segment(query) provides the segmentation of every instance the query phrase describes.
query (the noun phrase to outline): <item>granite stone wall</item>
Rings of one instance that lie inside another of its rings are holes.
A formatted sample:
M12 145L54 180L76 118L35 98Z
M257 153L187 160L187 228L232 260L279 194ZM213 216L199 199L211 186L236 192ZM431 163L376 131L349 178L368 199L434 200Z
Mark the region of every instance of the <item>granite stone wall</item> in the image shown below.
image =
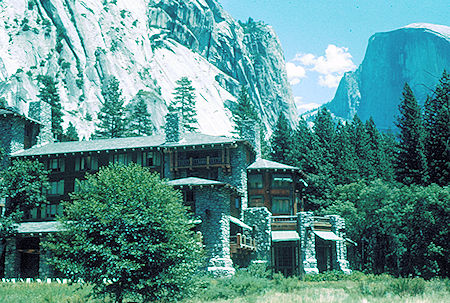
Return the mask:
M28 116L30 118L41 122L40 130L37 141L37 144L44 144L50 142L54 142L54 137L51 128L52 115L51 112L51 106L47 103L40 101L35 102L31 102L29 107Z
M10 154L24 149L25 129L25 121L21 118L16 116L8 115L8 116L0 118L0 123L1 145L4 149L7 154Z
M253 147L256 153L256 158L260 158L261 156L261 148L260 129L259 124L254 120L244 120L240 122L241 124L241 132L240 134L241 138L249 142Z
M297 215L298 228L298 232L300 239L300 262L301 270L306 274L318 274L317 262L315 248L315 235L313 232L313 212L298 212Z
M336 241L336 248L333 252L333 256L334 268L342 271L345 273L350 274L351 272L347 258L347 248L344 240L340 241ZM338 236L344 239L345 237L345 220L341 217L337 215L329 215L328 217L332 226L332 231Z
M266 207L256 207L252 208L248 208L243 210L243 218L245 223L250 226L254 227L254 231L252 235L256 242L256 250L253 254L252 258L255 260L260 260L267 261L269 265L271 261L271 225L270 220L271 214Z
M230 255L230 223L229 219L230 209L230 197L231 193L225 188L221 188L205 186L206 187L195 187L194 191L196 215L202 219L201 228L205 250L205 254L208 271L217 276L226 276L234 274L235 270Z

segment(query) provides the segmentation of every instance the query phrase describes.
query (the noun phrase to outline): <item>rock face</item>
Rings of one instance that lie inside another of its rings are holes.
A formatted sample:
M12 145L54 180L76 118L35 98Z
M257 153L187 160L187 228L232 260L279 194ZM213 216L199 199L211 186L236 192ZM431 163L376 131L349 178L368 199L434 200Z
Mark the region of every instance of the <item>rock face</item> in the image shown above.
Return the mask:
M431 94L444 70L450 70L450 27L430 24L413 24L394 31L374 34L370 39L363 62L355 72L346 73L340 83L333 100L325 105L334 115L347 119L352 119L355 113L364 121L372 116L377 126L382 129L394 128L395 118L398 114L398 109L405 81L410 85L419 103L423 105L427 94Z
M104 0L5 0L0 2L0 95L10 106L14 106L27 115L30 102L37 100L39 85L36 79L38 75L49 75L57 79L59 92L64 108L64 128L71 120L77 128L81 136L87 138L94 130L97 114L102 103L101 85L110 75L118 78L126 103L132 103L142 97L147 103L156 131L161 131L176 81L183 76L189 77L196 89L199 130L209 134L229 134L232 129L230 109L233 105L241 85L246 85L263 121L270 130L280 112L284 112L293 123L296 118L296 111L286 73L284 59L278 38L270 27L260 22L239 23L232 19L215 0Z

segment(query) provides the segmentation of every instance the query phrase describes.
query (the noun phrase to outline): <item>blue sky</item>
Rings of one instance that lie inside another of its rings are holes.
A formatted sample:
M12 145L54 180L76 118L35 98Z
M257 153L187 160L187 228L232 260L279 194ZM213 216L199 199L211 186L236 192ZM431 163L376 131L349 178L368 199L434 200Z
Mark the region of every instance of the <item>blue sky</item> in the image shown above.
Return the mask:
M285 55L289 77L299 112L303 112L315 106L329 101L333 98L339 79L345 71L356 69L363 59L368 40L373 33L393 30L414 23L432 23L450 26L450 2L446 0L394 0L390 1L382 0L363 1L337 0L218 0L222 5L235 19L246 21L250 16L256 21L261 20L274 28L280 39Z

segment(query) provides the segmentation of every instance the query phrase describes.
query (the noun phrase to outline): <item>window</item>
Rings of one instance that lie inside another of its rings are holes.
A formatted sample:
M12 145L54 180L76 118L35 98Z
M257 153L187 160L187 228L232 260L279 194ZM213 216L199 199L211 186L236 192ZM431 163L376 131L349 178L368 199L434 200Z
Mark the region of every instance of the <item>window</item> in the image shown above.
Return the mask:
M65 163L64 159L60 159L54 158L55 159L50 159L47 161L46 168L48 170L51 172L64 172L65 167Z
M98 160L96 156L88 155L90 156L85 156L79 157L75 159L75 171L95 170L99 169L98 168Z
M131 162L132 162L131 158L131 154L122 153L120 154L115 154L110 156L110 162L117 164L127 165Z
M291 176L290 175L276 174L274 174L272 180L272 188L290 188L292 185L293 181Z
M159 166L160 164L160 157L159 153L153 152L141 152L143 153L138 153L137 158L137 163L143 166Z
M263 188L263 178L262 174L253 174L248 176L248 185L249 189L259 189Z
M195 204L194 191L192 190L184 190L183 193L185 205L186 206L190 208L190 212L191 211L195 213Z
M82 187L83 187L86 182L86 180L75 179L74 186L74 193L80 192Z
M47 192L50 195L63 195L64 193L64 180L62 180L58 181L48 182L50 183L50 187Z
M250 196L249 201L249 207L263 207L264 205L264 200L263 196Z
M290 202L289 198L285 197L274 197L272 200L272 213L275 214L289 214L291 213L290 208Z

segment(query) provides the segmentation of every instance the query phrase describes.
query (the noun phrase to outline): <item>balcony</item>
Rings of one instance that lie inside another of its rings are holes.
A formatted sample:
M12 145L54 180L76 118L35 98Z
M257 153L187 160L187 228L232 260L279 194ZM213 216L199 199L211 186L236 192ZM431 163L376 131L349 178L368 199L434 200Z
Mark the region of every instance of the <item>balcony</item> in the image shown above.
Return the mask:
M221 166L226 165L221 157L210 157L208 156L204 158L193 158L191 157L187 159L179 159L176 163L176 168L188 168L207 167L205 168Z
M256 241L250 237L246 236L242 234L239 233L235 236L231 236L230 239L230 249L232 254L243 252L248 252L255 251L256 249Z
M326 217L322 217L314 216L313 218L313 222L314 230L325 231L330 231L332 226L331 227L330 219Z
M272 216L271 219L271 225L272 231L284 231L297 230L297 216Z

